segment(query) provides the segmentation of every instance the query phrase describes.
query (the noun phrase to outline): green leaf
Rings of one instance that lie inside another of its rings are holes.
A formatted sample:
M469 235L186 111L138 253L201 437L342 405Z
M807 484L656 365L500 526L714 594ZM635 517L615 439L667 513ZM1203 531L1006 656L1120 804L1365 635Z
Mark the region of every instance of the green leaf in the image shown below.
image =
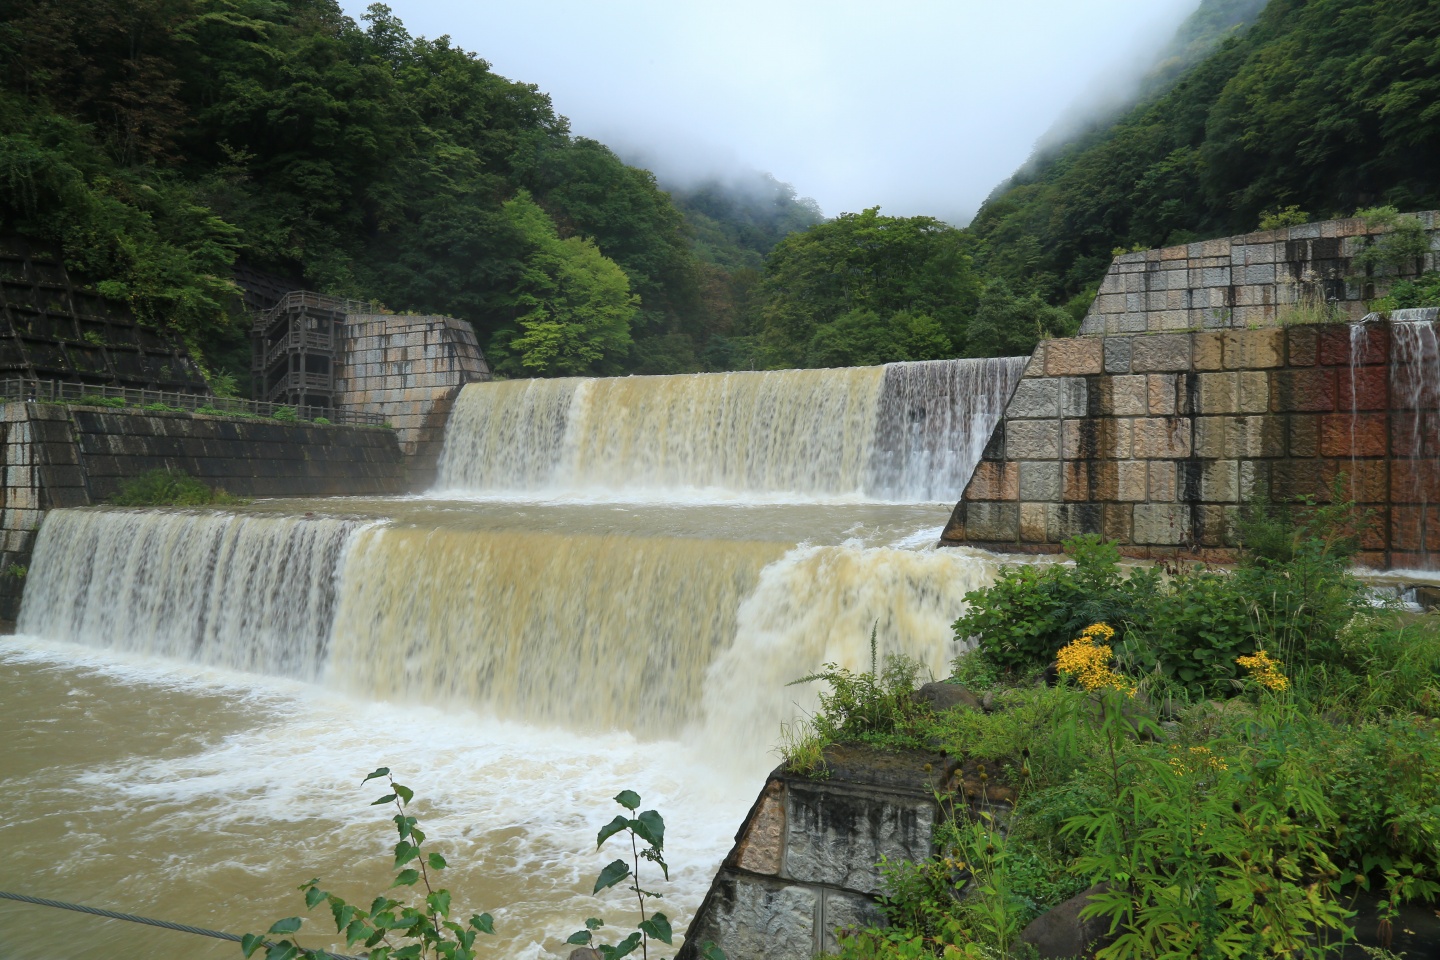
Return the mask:
M416 859L420 854L419 848L414 844L402 840L395 845L394 852L394 866L398 868Z
M634 951L640 944L642 937L640 931L632 934L624 940L612 947L603 945L598 948L602 955L608 960L618 960Z
M268 946L264 960L295 960L299 955L298 948L288 941L282 941Z
M663 819L657 811L653 810L641 812L634 827L636 833L649 844L658 850L663 849L665 826Z
M386 767L380 767L370 774L362 781L362 785L370 780L389 776L390 772L390 768Z
M603 846L604 842L614 835L626 829L630 826L630 821L625 817L621 815L616 815L616 817L608 824L601 828L597 836L597 849Z
M345 927L345 933L347 948L355 943L368 937L375 931L363 919L354 919Z
M437 870L442 870L446 868L448 864L444 857L437 852L430 852L427 857L428 866L432 869Z
M625 790L614 797L615 801L627 809L633 811L638 808L641 801L640 796L632 790Z
M723 950L711 941L705 941L700 950L702 960L728 960Z
M592 933L588 930L582 930L572 934L565 943L582 946L589 944L592 938Z
M277 921L269 928L268 933L273 934L289 934L298 931L301 927L303 922L302 918L296 917L291 917Z
M401 886L413 886L419 879L419 874L418 870L412 869L407 869L398 873L390 888Z
M411 826L410 833L410 837L417 845L423 843L427 836L416 826Z
M483 913L476 916L472 916L469 921L471 926L480 931L487 934L494 934L493 917L488 913Z
M348 904L338 898L334 898L331 903L331 908L337 931L343 931L356 916L357 910L355 906Z
M396 795L393 793L389 793L372 802L370 805L382 805L390 803L396 799Z
M618 859L613 861L602 870L595 884L593 893L597 893L614 885L627 878L630 874L629 866L622 860Z
M431 893L426 897L426 902L432 913L444 916L449 915L451 903L451 895L449 891L443 889Z
M593 917L586 919L585 924L586 928L593 931L605 925L602 919Z
M263 936L256 934L245 934L242 938L241 943L244 957L249 958L260 947L264 945L264 940Z
M326 899L327 893L321 890L317 887L310 887L306 892L305 897L305 901L308 908L312 909L322 901Z
M406 804L410 803L413 799L413 791L409 788L403 785L397 783L392 785L394 790Z
M665 914L658 912L652 914L650 919L639 923L639 929L647 935L668 945L672 943L673 934L671 924Z

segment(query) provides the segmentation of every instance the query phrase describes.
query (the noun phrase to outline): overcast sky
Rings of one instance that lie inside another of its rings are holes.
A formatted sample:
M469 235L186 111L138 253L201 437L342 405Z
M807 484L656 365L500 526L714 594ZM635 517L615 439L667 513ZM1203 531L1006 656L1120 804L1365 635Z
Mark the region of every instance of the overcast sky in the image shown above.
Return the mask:
M930 214L963 225L993 187L1024 161L1038 137L1074 102L1094 99L1096 88L1129 81L1199 0L627 0L388 0L413 35L450 35L455 43L484 57L502 75L539 86L579 134L594 137L672 182L746 168L767 171L816 200L828 216L876 205L892 215ZM359 18L368 0L341 0L347 12Z

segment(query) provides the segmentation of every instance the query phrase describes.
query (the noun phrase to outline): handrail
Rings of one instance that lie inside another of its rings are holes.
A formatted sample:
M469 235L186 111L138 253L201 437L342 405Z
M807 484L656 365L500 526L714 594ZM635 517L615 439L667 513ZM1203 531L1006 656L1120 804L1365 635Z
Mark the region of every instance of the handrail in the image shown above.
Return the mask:
M126 387L72 383L52 380L9 379L0 381L0 401L39 401L83 404L86 400L105 399L123 399L127 406L145 407L159 405L190 412L199 411L225 413L273 418L282 408L291 411L297 419L310 420L322 418L336 424L380 425L386 421L381 414L318 406L298 405Z

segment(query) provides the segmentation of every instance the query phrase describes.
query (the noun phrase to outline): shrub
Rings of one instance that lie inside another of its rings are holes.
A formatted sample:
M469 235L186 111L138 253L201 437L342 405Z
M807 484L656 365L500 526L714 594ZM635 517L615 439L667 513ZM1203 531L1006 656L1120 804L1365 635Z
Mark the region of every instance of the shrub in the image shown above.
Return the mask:
M1008 669L1029 669L1047 664L1061 647L1070 642L1084 627L1097 622L1116 624L1131 620L1159 579L1146 571L1137 571L1127 578L1120 573L1118 548L1091 534L1067 540L1064 546L1074 565L1027 565L1003 568L992 585L966 594L967 611L952 625L959 640L973 639L987 658Z
M280 406L272 414L273 419L283 421L296 421L298 417L294 409L287 406Z
M164 470L152 470L124 482L109 502L118 506L193 506L235 502L235 499L222 491L214 490L193 477Z

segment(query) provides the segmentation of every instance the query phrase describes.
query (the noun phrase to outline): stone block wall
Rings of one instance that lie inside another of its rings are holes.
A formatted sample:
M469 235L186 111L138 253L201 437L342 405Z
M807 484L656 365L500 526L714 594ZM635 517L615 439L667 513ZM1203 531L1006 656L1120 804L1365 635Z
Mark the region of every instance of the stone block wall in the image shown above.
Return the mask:
M432 479L443 439L444 420L461 386L490 379L490 372L470 324L453 318L435 316L369 315L346 315L343 331L344 340L337 364L335 403L343 408L381 414L395 428L403 451L412 461L412 487L423 487Z
M903 751L881 753L861 747L827 747L828 779L816 780L786 772L783 767L773 772L737 834L736 843L718 871L703 902L689 926L677 960L698 960L705 941L717 943L731 960L809 960L818 953L837 950L836 929L867 926L881 920L875 901L880 892L879 859L920 861L933 854L932 830L939 813L936 791L946 791L957 765L942 755Z
M1366 313L1365 300L1374 298L1389 278L1440 268L1440 211L1417 213L1431 239L1430 252L1413 265L1390 276L1368 277L1353 267L1353 257L1373 235L1362 219L1327 221L1122 255L1114 259L1080 331L1085 334L1124 334L1276 325L1285 308L1305 296L1335 303L1339 320L1358 319Z
M0 620L14 620L24 582L13 568L27 566L35 534L47 509L97 504L114 495L126 479L157 468L197 477L209 485L241 497L303 497L400 494L406 490L406 464L392 429L244 420L191 414L14 402L0 405L0 447L4 456L5 482L0 492Z
M1090 532L1117 541L1128 556L1186 556L1223 560L1232 558L1238 507L1256 494L1275 502L1306 495L1325 501L1334 478L1346 475L1345 493L1374 515L1363 539L1361 561L1378 568L1431 566L1431 553L1440 558L1440 463L1438 411L1424 408L1437 396L1403 381L1418 374L1392 350L1392 325L1378 322L1051 340L1038 346L943 535L943 542L978 544L1009 552L1054 550L1067 537Z

